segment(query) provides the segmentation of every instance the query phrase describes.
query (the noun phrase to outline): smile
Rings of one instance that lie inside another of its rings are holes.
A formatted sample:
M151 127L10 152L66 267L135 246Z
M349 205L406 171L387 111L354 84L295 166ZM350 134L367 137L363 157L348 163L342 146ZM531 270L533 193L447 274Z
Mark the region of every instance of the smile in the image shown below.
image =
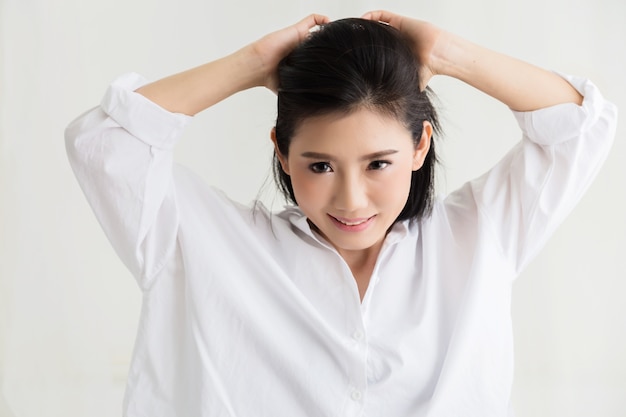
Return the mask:
M329 214L329 216L333 222L340 230L347 231L361 231L367 228L371 224L376 215L366 218L357 218L351 219L333 216Z
M336 219L340 222L346 225L351 226L355 226L363 223L369 219L364 219L356 221L346 221L338 219Z

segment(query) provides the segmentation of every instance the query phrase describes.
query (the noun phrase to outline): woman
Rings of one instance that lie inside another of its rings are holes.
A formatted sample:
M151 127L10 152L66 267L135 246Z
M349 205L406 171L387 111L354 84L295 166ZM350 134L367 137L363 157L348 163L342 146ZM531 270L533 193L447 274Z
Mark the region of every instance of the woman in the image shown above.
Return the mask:
M115 80L99 107L76 119L66 130L69 157L80 184L115 249L136 278L144 294L142 314L124 405L126 416L508 416L513 363L510 313L511 283L589 186L609 150L615 130L616 111L587 79L561 76L478 46L427 23L378 10L356 19L333 22L317 14L269 35L224 58L150 84L134 74ZM238 91L262 85L278 93L278 118L271 136L275 145L277 181L294 206L276 214L237 205L173 162L171 151L190 117ZM455 77L495 98L514 110L524 137L494 168L443 199L432 200L434 140L439 125L425 86L435 74Z

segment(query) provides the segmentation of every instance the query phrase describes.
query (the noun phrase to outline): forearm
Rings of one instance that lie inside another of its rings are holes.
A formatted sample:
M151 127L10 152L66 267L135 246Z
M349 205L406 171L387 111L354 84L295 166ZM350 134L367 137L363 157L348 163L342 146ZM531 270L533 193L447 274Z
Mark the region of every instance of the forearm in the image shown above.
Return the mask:
M519 111L529 111L569 102L582 104L582 96L567 82L559 76L551 72L511 57L492 51L449 33L444 33L440 48L435 50L433 59L437 62L438 74L451 76L467 83L502 102L512 109Z
M271 33L257 41L224 58L166 78L140 88L136 91L170 112L193 115L240 91L257 86L264 86L273 91L277 90L277 81L276 68L281 59L286 55L299 43L307 37L312 27L328 22L328 17L312 14L293 25Z
M245 47L237 52L212 62L200 66L162 79L139 88L136 91L170 112L194 115L205 109L238 92L261 84L259 67L261 63L256 59L250 47Z

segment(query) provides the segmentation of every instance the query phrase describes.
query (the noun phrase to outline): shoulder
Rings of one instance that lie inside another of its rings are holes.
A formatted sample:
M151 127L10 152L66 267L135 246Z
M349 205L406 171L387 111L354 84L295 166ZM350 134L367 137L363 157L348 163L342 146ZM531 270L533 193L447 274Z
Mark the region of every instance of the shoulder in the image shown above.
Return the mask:
M306 219L297 208L288 208L276 213L269 209L262 201L255 199L246 204L234 200L224 191L208 184L205 179L186 167L175 165L173 179L175 181L176 199L180 213L181 228L196 230L204 228L217 232L218 237L223 235L254 239L255 237L266 236L271 240L278 236L293 235L295 229L294 224L302 225L306 224Z

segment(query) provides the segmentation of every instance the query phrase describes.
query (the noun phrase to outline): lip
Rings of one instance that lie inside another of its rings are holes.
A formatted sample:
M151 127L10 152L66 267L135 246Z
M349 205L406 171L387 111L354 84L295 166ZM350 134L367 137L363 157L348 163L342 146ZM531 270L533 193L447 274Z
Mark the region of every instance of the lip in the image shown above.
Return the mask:
M335 226L339 229L343 231L350 232L359 232L364 230L368 228L372 223L376 215L370 217L364 218L349 218L337 217L327 214Z

